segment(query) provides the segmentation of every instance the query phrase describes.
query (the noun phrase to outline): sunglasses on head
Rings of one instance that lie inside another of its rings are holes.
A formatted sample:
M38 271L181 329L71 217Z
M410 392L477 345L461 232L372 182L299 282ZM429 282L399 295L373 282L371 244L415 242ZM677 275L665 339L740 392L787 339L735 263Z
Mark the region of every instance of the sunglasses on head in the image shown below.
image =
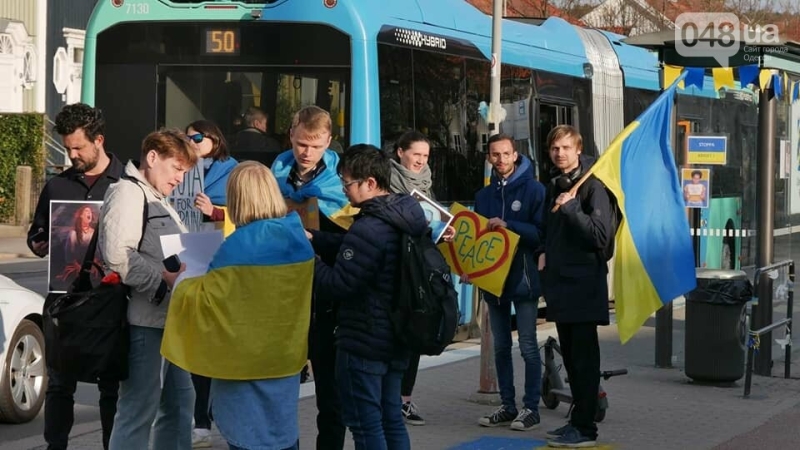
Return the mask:
M195 133L197 134L188 135L188 138L192 141L197 144L201 143L205 137L205 135L201 133Z

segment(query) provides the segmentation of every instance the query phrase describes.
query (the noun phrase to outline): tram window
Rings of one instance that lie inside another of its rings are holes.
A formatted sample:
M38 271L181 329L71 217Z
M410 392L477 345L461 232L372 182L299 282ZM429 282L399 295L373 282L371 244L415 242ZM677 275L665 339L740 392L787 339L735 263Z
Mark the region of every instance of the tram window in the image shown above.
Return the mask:
M268 131L285 149L290 147L288 136L292 118L296 111L307 105L317 105L331 113L333 124L331 149L340 150L348 146L345 121L347 82L349 75L346 71L292 70L243 68L239 71L207 67L162 67L160 79L164 80L159 93L159 121L162 126L182 128L194 120L205 119L215 122L227 137L233 156L239 159L255 159L266 163L270 161L268 155L236 147L236 134L248 125L241 123L242 115L251 107L261 108L268 116Z
M572 106L552 104L542 102L539 105L539 118L538 122L539 136L539 180L546 183L550 180L550 172L552 168L552 163L549 154L549 149L547 139L549 132L558 125L574 125L573 115L574 111Z

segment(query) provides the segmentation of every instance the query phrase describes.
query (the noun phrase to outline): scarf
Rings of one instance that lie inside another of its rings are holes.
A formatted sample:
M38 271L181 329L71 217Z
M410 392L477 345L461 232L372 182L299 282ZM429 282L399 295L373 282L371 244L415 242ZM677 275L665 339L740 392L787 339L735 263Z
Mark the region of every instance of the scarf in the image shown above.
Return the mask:
M295 159L292 150L287 150L279 155L273 163L272 170L283 196L295 202L300 203L311 197L317 198L320 211L329 219L345 230L349 229L354 217L358 213L358 209L352 207L342 190L341 182L336 172L336 168L339 160L339 155L330 150L326 150L323 157L326 169L296 190L288 178L295 163Z
M394 193L409 193L415 189L431 199L434 200L432 189L431 171L427 163L419 174L413 172L394 160L391 160L392 166L392 171L390 183L390 190Z

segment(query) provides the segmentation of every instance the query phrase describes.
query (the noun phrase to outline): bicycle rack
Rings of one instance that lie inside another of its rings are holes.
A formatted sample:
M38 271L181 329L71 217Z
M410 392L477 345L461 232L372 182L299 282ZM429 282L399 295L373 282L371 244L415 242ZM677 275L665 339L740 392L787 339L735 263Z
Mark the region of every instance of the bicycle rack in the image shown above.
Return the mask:
M787 340L785 347L785 378L790 378L791 366L791 340L793 305L793 299L795 275L794 264L793 260L786 260L757 269L754 275L754 296L758 296L758 284L762 275L780 268L788 267L789 285L787 300L787 317L757 330L752 330L752 308L750 311L750 329L748 333L744 395L744 399L749 396L751 389L752 375L755 352L753 348L757 349L760 336L785 325Z

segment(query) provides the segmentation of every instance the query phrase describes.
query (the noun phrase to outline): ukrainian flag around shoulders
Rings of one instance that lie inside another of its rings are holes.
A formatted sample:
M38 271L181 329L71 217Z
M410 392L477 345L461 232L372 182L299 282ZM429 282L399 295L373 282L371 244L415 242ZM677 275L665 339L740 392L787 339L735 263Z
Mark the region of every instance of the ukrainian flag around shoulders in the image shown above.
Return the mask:
M173 364L192 373L212 378L231 380L250 380L280 378L298 374L306 364L314 267L314 252L305 234L302 223L295 211L283 218L256 221L238 228L221 244L205 275L183 280L176 287L170 300L161 349L162 355Z
M296 190L289 184L288 179L295 162L294 152L290 149L280 154L274 161L271 169L277 181L283 196L297 203L301 203L312 197L316 197L320 211L329 219L345 230L349 229L359 209L351 206L342 189L342 185L336 171L339 160L339 154L329 149L325 150L322 159L326 166L325 170L312 180Z
M687 76L685 72L640 115L618 135L590 170L616 196L623 218L617 231L614 270L614 286L618 329L623 345L635 334L651 314L678 297L696 288L695 257L685 207L671 145L671 128L673 104L677 84Z

